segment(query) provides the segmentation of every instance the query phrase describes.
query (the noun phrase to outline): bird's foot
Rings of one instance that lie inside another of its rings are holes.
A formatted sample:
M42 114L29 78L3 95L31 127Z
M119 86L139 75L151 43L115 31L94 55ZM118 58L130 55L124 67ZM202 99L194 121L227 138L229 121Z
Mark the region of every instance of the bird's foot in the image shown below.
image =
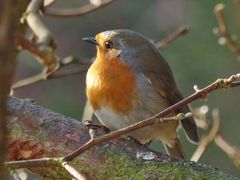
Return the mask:
M110 131L107 127L101 124L98 124L94 122L91 120L84 120L83 123L84 124L86 128L93 129L100 129L104 131L105 133L109 133Z

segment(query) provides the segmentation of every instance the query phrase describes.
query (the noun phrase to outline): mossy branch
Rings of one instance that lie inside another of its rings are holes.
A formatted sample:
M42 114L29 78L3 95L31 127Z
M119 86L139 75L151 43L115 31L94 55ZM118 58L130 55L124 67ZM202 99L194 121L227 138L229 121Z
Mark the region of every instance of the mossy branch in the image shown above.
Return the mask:
M11 114L8 119L9 135L8 160L15 161L33 159L37 160L44 157L51 157L50 159L46 159L51 165L42 164L40 167L27 167L45 177L50 177L56 179L64 178L65 179L72 179L66 170L63 169L63 164L66 165L63 160L55 157L61 157L87 142L90 137L88 131L83 124L75 120L53 112L36 104L36 102L28 99L24 100L13 97L9 97L8 102L8 110ZM199 178L234 179L238 179L224 173L213 167L192 162L175 159L163 154L155 152L142 145L131 140L117 138L106 142L98 146L94 146L87 151L68 163L68 170L72 171L72 166L77 171L76 175L86 177L93 179L98 178L102 179L118 177L122 179L143 179L166 178L174 179ZM19 167L8 162L7 166L12 169Z

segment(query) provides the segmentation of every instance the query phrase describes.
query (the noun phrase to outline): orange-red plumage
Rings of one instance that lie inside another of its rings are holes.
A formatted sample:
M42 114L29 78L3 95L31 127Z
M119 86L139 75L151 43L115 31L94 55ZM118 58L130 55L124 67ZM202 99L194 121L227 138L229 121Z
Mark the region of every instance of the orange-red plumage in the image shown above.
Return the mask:
M87 82L87 95L91 105L92 105L94 110L98 110L101 107L108 107L117 113L126 114L132 109L132 100L137 98L136 83L136 79L133 73L127 65L123 64L120 60L116 59L106 59L104 50L99 49L99 52L96 60L90 68L88 72L87 79L86 84Z

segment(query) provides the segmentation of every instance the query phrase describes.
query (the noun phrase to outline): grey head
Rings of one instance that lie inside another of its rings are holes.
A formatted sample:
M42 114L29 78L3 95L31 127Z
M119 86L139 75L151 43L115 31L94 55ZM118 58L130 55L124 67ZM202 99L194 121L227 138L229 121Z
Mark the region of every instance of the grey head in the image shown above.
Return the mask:
M134 68L135 67L139 65L147 63L148 64L164 63L165 66L166 64L167 63L161 61L165 61L155 46L149 39L138 33L134 31L123 29L118 29L114 30L111 30L102 32L98 34L97 34L95 38L98 43L100 47L102 47L106 49L107 44L105 43L110 43L110 47L108 51L109 54L117 55L123 62ZM138 60L138 63L134 62Z

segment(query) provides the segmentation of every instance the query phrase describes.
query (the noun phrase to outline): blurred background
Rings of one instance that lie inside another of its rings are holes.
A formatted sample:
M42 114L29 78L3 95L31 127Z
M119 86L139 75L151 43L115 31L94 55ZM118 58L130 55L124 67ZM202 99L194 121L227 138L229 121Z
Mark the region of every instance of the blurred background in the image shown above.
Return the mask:
M79 17L64 18L60 17L42 17L45 23L52 33L58 45L57 54L63 57L71 55L78 57L91 57L95 56L95 48L86 43L81 40L82 37L95 35L97 33L106 30L122 28L136 31L157 42L173 32L181 25L188 25L190 29L189 33L172 42L167 48L159 49L170 65L174 73L179 88L184 96L192 94L195 83L200 88L219 78L228 76L238 72L240 68L240 56L232 52L225 46L219 45L218 38L213 33L213 28L218 26L213 10L214 6L220 2L226 4L225 13L225 19L231 33L235 38L240 37L240 5L238 1L230 0L192 1L194 0L150 0L146 1L132 0L118 0L110 5L100 9L90 14ZM15 96L22 98L34 98L40 105L65 115L81 120L86 99L85 94L85 73L41 82L25 87L19 89L15 92ZM190 105L194 108L206 104L210 111L217 107L220 111L221 123L221 134L231 143L240 147L240 92L239 88L233 88L225 91L223 90L216 91L208 97L208 101L204 102L198 100ZM211 143L201 158L200 162L218 167L225 172L236 176L240 176L240 170L235 167L233 161L220 149L213 143ZM36 62L35 57L24 51L19 54L17 62L18 64L16 75L16 80L31 76L41 71L41 66ZM65 8L75 8L88 2L82 0L58 0L53 5L54 7ZM188 142L181 131L181 139L189 159L197 147ZM159 143L154 143L151 147L160 151L164 151Z

